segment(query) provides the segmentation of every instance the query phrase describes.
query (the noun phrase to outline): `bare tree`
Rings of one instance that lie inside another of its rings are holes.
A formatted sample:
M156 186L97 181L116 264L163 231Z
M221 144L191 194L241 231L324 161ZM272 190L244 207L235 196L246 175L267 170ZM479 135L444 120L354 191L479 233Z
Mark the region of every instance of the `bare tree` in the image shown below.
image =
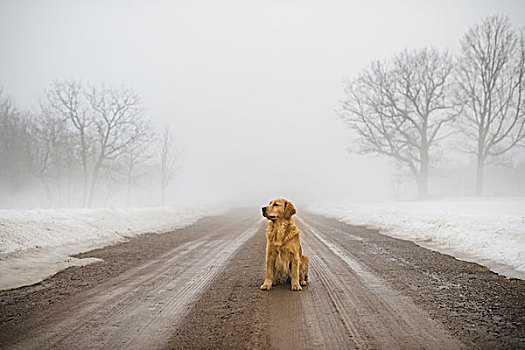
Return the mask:
M0 196L0 205L27 204L38 197L38 191L44 192L48 197L47 206L79 204L86 206L105 202L129 204L133 186L140 185L139 179L150 175L149 179L157 177L160 162L163 202L165 198L165 192L176 171L176 161L178 154L171 135L167 128L160 146L150 119L146 117L142 103L138 95L132 90L104 85L86 88L79 81L61 82L55 81L46 92L39 113L21 112L10 98L6 97L0 87L0 192L10 196ZM154 184L156 180L147 180L142 183L147 186ZM96 192L105 185L105 197ZM152 152L161 153L159 161ZM82 190L74 191L79 184Z
M32 137L33 151L35 162L35 170L43 185L49 201L48 206L52 205L54 196L57 195L57 203L64 204L63 191L65 181L66 183L66 203L69 204L71 192L71 183L72 177L76 178L77 170L80 170L77 164L75 134L67 129L67 121L55 115L48 109L44 106L41 106L41 110L39 114L33 118L32 127Z
M170 130L170 126L166 126L163 131L161 136L160 143L160 174L161 196L161 201L163 206L165 203L165 197L166 191L170 183L173 179L176 173L177 169L177 161L179 156L179 152L175 145L174 138Z
M361 145L355 151L366 154L382 154L393 158L408 167L416 180L418 187L418 197L425 198L428 194L428 176L431 150L440 140L449 135L442 135L443 127L457 116L458 106L451 101L450 92L452 73L452 64L448 54L439 52L434 49L423 49L415 51L404 51L394 57L391 63L376 62L362 72L359 77L346 83L345 95L339 115L342 120L357 133Z
M99 88L92 88L86 95L91 107L92 117L92 121L96 128L94 145L96 149L94 164L92 170L91 181L88 205L91 205L99 177L102 168L107 162L117 160L118 158L136 150L144 145L149 141L152 129L150 121L144 117L144 110L137 94L131 90L125 89L118 89L104 85Z
M459 58L458 91L458 98L464 106L464 112L458 122L459 127L468 141L463 150L476 155L477 163L476 194L482 194L484 178L484 167L489 158L495 159L501 156L525 139L525 107L524 102L525 78L525 44L524 33L513 30L508 17L500 16L491 16L476 25L465 34L461 41L462 52Z
M0 184L9 195L9 201L8 205L12 207L14 195L24 189L33 180L33 159L30 128L30 124L31 120L27 114L20 111L10 97L4 95L3 90L0 88Z
M123 161L125 162L126 172L126 181L127 185L126 196L126 205L130 206L131 192L133 187L139 179L147 175L147 171L144 170L140 171L141 166L145 164L151 157L151 144L148 140L154 139L154 134L151 129L149 137L143 139L144 142L138 143L133 147L128 149L123 156Z
M48 135L40 134L51 143L47 146L58 149L53 143L64 142L73 135L77 142L73 145L69 142L68 148L76 150L78 154L77 160L81 165L83 177L83 206L92 205L97 186L103 176L110 177L121 170L122 165L121 158L132 154L136 155L139 149L144 148L149 143L152 132L151 121L144 116L144 111L139 96L132 90L104 85L97 87L86 88L79 82L72 81L63 83L56 80L46 94L46 102L42 108L44 119L50 125L56 127L61 126L60 121L66 122L66 130L60 135L51 135L52 129L48 131ZM55 164L56 172L60 164L58 157ZM138 160L135 156L133 163ZM52 139L56 136L57 140Z
M92 133L91 127L93 122L92 117L89 113L89 106L86 99L83 87L81 82L72 81L64 82L54 81L50 89L46 91L46 101L51 111L55 113L60 118L69 122L73 127L76 132L79 147L79 154L81 162L83 178L83 205L85 206L88 201L88 193L90 184L89 180L90 176L89 171L90 146L92 142Z

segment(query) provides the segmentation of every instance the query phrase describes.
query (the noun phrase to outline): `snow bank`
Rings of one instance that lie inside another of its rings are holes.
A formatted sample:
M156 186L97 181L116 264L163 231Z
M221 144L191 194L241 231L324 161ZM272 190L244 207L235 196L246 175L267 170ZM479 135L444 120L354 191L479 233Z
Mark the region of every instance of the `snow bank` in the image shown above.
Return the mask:
M215 214L212 210L204 208L195 209L162 207L152 208L102 209L12 210L0 210L0 289L7 289L36 283L70 266L83 265L96 261L98 259L77 259L69 256L123 241L127 238L146 232L159 233L189 225L203 216Z
M480 198L469 199L461 198L430 201L379 203L364 203L326 204L310 206L309 211L327 216L355 225L362 225L377 229L382 233L398 238L410 240L421 246L454 256L460 259L478 263L508 277L525 279L525 198L496 198L492 199Z

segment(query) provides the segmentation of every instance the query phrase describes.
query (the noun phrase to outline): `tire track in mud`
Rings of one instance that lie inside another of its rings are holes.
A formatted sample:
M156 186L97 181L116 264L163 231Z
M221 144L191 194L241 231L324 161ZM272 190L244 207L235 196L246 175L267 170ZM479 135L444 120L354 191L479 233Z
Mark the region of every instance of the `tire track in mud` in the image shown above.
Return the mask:
M409 348L422 349L462 348L462 344L453 338L436 322L405 297L391 289L386 283L369 271L340 247L330 241L306 221L298 218L297 223L301 229L303 247L311 262L312 285L308 288L313 297L303 300L304 313L311 323L315 321L324 331L320 332L324 346L331 348L340 348L405 349ZM329 309L319 309L318 300L329 300Z
M192 305L187 315L175 328L166 349L272 349L272 337L269 325L273 320L275 315L269 312L269 293L265 293L259 289L264 279L264 265L266 240L265 231L265 224L260 223L258 227L258 232L242 246L232 258L213 284L210 285Z
M124 273L91 290L84 300L62 317L61 321L39 330L35 337L30 334L22 341L11 347L20 349L71 348L124 348L128 349L151 348L161 348L167 341L174 327L185 315L189 307L224 268L225 263L256 231L256 220L243 218L243 220L217 229L216 233L210 237L203 237L186 243L145 264Z
M380 276L381 283L410 301L427 314L450 335L472 349L523 349L525 344L525 330L522 326L525 322L525 281L505 278L477 264L459 260L454 257L423 248L412 242L394 238L381 234L377 230L346 224L337 220L306 212L301 217L337 247L339 251L350 257L375 276ZM372 291L381 289L376 287Z

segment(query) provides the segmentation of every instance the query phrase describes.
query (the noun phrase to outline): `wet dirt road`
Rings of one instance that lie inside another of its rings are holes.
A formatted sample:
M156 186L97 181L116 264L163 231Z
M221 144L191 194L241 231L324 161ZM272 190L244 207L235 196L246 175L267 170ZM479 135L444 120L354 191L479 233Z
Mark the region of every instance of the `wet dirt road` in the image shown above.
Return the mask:
M525 287L523 281L505 279L476 264L467 263L419 247L412 243L383 236L373 230L347 225L334 220L302 212L295 220L300 229L304 253L309 256L311 283L300 292L292 292L288 286L278 286L267 292L258 289L264 278L265 223L256 209L230 211L222 216L205 218L190 227L161 235L145 235L122 244L86 253L81 257L98 257L104 261L89 266L70 268L37 285L0 293L0 347L14 349L211 349L273 348L278 349L404 349L523 348L525 344L523 325L525 321Z

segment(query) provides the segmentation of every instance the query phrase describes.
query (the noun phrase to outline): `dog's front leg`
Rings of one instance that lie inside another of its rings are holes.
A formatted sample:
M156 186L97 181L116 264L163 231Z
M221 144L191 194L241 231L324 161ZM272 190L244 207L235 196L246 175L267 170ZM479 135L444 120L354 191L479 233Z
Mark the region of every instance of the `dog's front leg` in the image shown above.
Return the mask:
M265 290L269 290L271 289L274 276L275 262L276 256L270 252L269 246L268 248L267 246L266 259L266 276L263 285L261 285L260 289Z
M295 291L299 291L303 288L300 286L299 279L300 262L300 258L299 254L294 254L293 261L292 261L291 282L291 289Z

